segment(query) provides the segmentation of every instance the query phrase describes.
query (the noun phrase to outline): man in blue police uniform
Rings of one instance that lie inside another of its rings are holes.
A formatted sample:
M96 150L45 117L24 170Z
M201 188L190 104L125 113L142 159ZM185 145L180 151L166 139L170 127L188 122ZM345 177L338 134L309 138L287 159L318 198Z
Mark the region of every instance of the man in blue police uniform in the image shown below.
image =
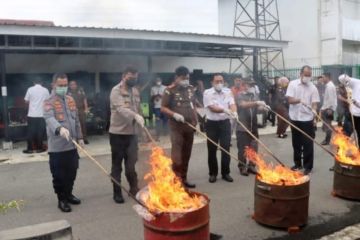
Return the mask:
M58 198L58 208L64 212L71 212L72 210L69 204L79 204L82 202L72 194L73 187L79 163L79 156L76 148L71 139L78 141L81 146L84 146L78 114L75 102L72 97L67 95L68 85L68 79L66 74L58 73L53 76L54 88L49 99L44 102L44 118L46 122L48 141L49 164L53 179L53 186Z

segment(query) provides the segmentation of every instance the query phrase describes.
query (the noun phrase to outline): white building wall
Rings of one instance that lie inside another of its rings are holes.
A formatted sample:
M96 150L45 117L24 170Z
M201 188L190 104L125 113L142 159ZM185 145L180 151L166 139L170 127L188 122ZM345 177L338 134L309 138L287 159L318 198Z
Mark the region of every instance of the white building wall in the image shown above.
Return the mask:
M354 50L354 46L345 46L349 43L342 43L342 38L345 39L360 42L360 0L277 0L278 4L281 31L283 40L289 40L289 46L284 49L285 64L287 68L297 68L305 64L315 66L345 64L354 63L359 65L358 56L358 52L349 52ZM232 35L236 0L218 0L219 12L219 34Z

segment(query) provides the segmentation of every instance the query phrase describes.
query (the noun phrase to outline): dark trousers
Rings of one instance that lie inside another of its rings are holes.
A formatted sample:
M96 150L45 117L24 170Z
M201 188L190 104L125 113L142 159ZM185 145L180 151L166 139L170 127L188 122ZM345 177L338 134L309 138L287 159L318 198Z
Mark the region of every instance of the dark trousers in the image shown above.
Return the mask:
M172 148L171 151L171 158L173 162L172 168L176 175L184 181L187 179L187 174L189 161L191 156L192 149L194 136L194 130L186 125L181 123L177 123L172 120L169 122L170 130L170 136Z
M207 120L206 125L206 132L208 137L215 142L220 144L221 147L228 151L230 150L231 134L231 127L230 120L226 119L228 120L216 121ZM207 140L208 156L209 175L213 176L217 176L218 172L218 166L216 153L218 148L214 144ZM221 172L222 176L226 175L230 173L230 157L226 152L221 151Z
M326 124L323 124L322 128L326 135L325 140L326 142L330 142L332 133L332 128L329 128L327 125L331 126L331 123L334 117L334 114L332 110L332 113L328 113L327 110L323 110L322 112L321 110L321 116L325 123Z
M360 117L358 116L352 116L354 117L355 133L353 134L357 134L358 146L360 146L359 143L360 145L360 139L359 141L360 133Z
M43 145L44 135L45 137L46 126L44 118L40 117L27 117L27 149L30 150L41 150L43 149Z
M156 131L156 135L159 136L168 134L167 133L167 123L168 119L165 114L162 113L160 109L161 108L155 108L154 107L153 112L155 116L156 122L155 121L156 126L155 127Z
M59 200L63 200L70 196L72 193L74 182L76 178L77 170L79 166L79 156L77 150L72 150L63 152L49 153L49 160L50 170L52 175L53 181L53 186L54 190L57 195Z
M282 119L279 117L277 117L278 122L277 129L277 135L284 134L285 134L288 127L289 126L287 122L286 122ZM288 113L288 109L285 106L281 105L277 107L276 111L278 114L286 119L289 119Z
M246 168L247 165L249 165L246 158L245 157L245 149L246 147L250 147L251 148L257 152L258 150L258 145L256 141L248 133L244 131L237 131L236 134L237 141L238 155L238 159L239 159L241 163L238 164L239 169ZM257 137L258 137L258 132L256 131L251 132Z
M88 139L87 138L86 120L86 114L84 110L79 110L78 112L79 120L80 124L83 137L84 140Z
M131 189L138 189L138 183L137 174L135 169L135 165L137 161L138 157L138 142L137 135L123 135L109 133L112 156L111 176L119 182L121 182L122 165L123 159L125 166L125 175ZM114 190L120 190L120 187L114 184Z
M311 170L313 167L314 149L314 145L313 141L309 139L297 130L292 127L291 126L292 136L292 143L294 154L293 152L293 157L295 165L299 167L302 166L306 169ZM313 121L291 121L294 125L309 135L313 138L315 138L315 129L313 123ZM302 162L302 158L303 160L303 165Z
M343 130L344 134L350 137L352 135L353 131L353 127L352 122L351 115L349 111L345 111L344 116Z

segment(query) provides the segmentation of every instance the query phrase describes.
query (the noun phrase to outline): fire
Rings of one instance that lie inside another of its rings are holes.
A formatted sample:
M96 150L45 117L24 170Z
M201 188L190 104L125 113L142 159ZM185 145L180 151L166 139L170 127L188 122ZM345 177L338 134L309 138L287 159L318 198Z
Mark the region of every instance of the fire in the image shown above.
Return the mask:
M270 163L266 163L254 150L250 148L246 148L245 153L245 157L254 163L257 167L258 172L257 177L261 182L267 183L273 185L297 185L308 181L308 177L299 172L292 171L291 169L278 165L274 166Z
M158 212L185 212L200 208L207 202L203 197L191 196L185 189L182 184L181 179L176 176L172 169L172 160L165 155L163 149L158 147L152 149L150 160L151 169L150 173L146 174L144 178L145 180L149 180L148 187L148 191L144 191L140 192L140 198L150 210Z
M332 144L336 146L338 148L336 156L336 160L340 162L352 165L360 165L360 153L357 146L356 145L352 139L342 133L341 129L337 129L335 134L333 134L332 140Z

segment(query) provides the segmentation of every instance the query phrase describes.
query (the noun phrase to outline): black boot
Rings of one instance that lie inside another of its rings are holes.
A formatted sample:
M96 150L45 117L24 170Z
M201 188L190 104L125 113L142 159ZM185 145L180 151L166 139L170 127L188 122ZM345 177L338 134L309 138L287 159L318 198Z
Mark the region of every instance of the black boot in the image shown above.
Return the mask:
M75 205L77 205L81 204L81 200L76 197L72 194L69 194L67 198L68 203Z
M118 186L114 184L113 187L113 199L115 202L116 203L121 204L125 202L123 198L121 188Z

